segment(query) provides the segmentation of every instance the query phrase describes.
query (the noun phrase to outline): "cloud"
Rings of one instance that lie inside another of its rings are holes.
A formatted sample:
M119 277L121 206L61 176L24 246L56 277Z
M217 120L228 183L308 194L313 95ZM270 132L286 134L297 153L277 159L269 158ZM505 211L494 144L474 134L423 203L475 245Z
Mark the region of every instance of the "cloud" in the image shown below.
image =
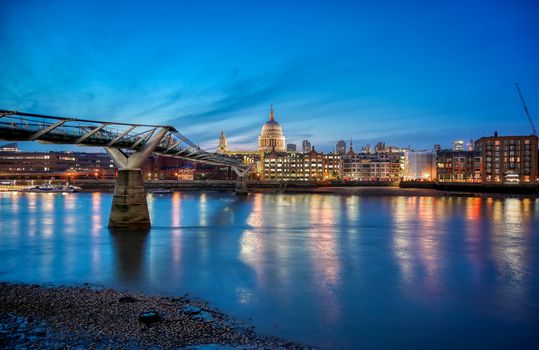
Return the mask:
M234 69L228 78L232 81L223 88L216 87L216 90L221 90L220 97L209 103L199 106L201 110L197 112L180 115L169 120L170 124L180 123L186 120L194 122L209 122L221 119L231 115L240 113L263 104L268 108L270 104L282 103L286 101L293 101L296 96L301 94L324 81L330 76L346 71L350 67L336 62L328 55L321 54L304 57L297 57L275 67L272 67L266 71L255 74L242 73L241 69Z

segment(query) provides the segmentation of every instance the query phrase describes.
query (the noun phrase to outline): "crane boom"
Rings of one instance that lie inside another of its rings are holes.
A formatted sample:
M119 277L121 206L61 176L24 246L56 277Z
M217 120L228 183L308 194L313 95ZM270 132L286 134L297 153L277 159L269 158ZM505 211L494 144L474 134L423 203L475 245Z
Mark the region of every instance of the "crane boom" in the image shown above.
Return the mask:
M516 88L522 103L527 117L531 127L533 134L533 135L537 136L537 132L532 118L530 114L526 104L518 83L515 83Z

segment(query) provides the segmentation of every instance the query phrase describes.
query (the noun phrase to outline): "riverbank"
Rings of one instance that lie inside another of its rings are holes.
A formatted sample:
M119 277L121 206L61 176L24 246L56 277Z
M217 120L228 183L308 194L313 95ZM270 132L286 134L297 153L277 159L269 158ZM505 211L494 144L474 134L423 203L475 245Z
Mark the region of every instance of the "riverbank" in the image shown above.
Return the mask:
M539 197L539 185L533 184L509 185L503 184L451 183L439 183L419 181L410 181L396 182L382 181L360 182L327 182L305 181L292 181L284 182L276 180L248 180L247 185L249 192L280 193L322 193L370 195L381 196L472 196L507 197ZM234 191L236 187L236 180L148 180L144 182L145 190L149 192L163 189L173 191L212 191L225 192ZM115 179L99 180L77 179L70 183L81 188L83 192L114 192ZM0 185L0 191L19 191L26 187L40 183L48 183L48 179L40 181L19 180L16 185Z
M257 335L252 327L232 319L201 301L193 300L185 296L178 298L146 295L92 287L50 287L34 285L0 283L0 348L36 348L45 349L68 348L128 348L235 349L303 349L307 347L284 340L272 337Z

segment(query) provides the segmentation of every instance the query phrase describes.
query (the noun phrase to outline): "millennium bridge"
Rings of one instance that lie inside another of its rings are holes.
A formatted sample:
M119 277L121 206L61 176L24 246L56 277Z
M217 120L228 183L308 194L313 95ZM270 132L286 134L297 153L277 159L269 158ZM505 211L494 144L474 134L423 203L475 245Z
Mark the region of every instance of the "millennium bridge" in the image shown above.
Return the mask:
M0 110L0 140L13 141L37 141L41 143L64 144L92 147L103 147L113 160L118 170L109 222L109 228L143 229L151 226L141 168L144 161L153 153L163 156L179 158L195 162L231 167L238 177L235 193L242 194L247 193L246 178L252 166L219 154L206 151L197 146L172 126L125 123L60 117L5 110Z

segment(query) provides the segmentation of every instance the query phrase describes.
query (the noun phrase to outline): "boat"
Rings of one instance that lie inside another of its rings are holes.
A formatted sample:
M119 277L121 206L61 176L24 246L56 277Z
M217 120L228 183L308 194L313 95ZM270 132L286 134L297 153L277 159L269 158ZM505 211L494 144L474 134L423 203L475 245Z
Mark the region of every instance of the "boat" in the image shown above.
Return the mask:
M154 190L153 190L149 193L156 194L171 194L172 192L171 190L165 189L156 189Z
M77 192L81 189L80 187L71 185L67 183L64 185L52 185L50 180L48 183L35 186L26 187L21 190L23 192L46 193L70 193Z

